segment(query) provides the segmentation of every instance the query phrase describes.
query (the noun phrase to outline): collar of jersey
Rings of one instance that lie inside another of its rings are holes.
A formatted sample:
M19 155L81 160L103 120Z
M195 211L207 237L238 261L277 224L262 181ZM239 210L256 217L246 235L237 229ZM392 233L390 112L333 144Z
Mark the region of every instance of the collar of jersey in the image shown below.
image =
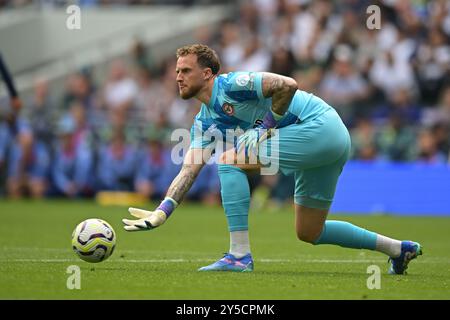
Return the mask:
M218 88L218 78L217 76L214 80L214 83L212 92L210 100L208 106L209 108L213 108L216 99Z

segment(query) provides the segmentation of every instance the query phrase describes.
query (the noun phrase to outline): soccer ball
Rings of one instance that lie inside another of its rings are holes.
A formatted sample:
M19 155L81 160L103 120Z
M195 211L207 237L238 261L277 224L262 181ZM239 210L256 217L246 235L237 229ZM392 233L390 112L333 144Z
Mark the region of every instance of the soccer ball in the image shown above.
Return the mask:
M75 252L82 260L93 263L97 263L106 260L113 252L115 247L116 237L114 230L108 223L100 219L88 219L78 224L72 234L72 247Z

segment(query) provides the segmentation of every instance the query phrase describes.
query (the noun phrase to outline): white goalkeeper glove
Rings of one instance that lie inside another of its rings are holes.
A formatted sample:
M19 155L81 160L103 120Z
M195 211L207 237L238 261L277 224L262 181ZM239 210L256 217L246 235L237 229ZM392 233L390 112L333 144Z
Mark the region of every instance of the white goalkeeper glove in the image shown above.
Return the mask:
M252 129L247 130L244 134L239 137L235 146L236 152L241 153L244 149L246 158L251 154L258 155L259 144L265 140L270 138L273 133L273 129L275 129L281 120L285 116L275 113L271 108L266 114L262 122Z
M165 212L158 209L154 211L149 211L132 207L128 209L130 214L140 219L136 220L122 219L122 222L125 224L124 229L128 231L141 231L150 230L155 228L161 225L166 221L167 217Z
M122 219L122 222L125 224L124 229L128 231L140 231L151 230L163 224L172 213L178 205L176 201L169 197L166 197L161 203L155 211L151 211L135 208L129 208L128 210L130 214L140 219L136 220Z
M254 155L258 155L258 151L259 145L265 140L269 139L273 133L273 129L254 128L248 130L242 135L238 137L236 145L235 144L236 153L240 153L245 151L245 156L248 157L252 154Z

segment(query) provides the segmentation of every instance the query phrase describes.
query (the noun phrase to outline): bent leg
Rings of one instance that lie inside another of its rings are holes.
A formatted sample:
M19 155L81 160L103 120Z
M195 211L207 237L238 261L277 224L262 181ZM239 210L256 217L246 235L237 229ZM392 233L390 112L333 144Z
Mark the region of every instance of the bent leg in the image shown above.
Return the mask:
M232 165L220 164L218 167L221 189L222 203L227 217L229 232L235 231L248 230L248 213L250 202L250 191L247 177L245 172L241 169Z
M310 243L314 243L320 236L324 227L328 212L328 210L313 208L306 207L301 205L295 204L295 221L296 233L299 240Z
M246 173L241 169L235 166L221 163L218 167L219 176L221 188L222 203L226 216L228 225L228 229L230 233L230 249L229 253L238 259L243 257L250 253L250 248L248 232L248 217L250 202L250 189Z
M376 250L376 246L377 234L356 226L348 222L331 220L326 221L328 210L324 209L310 208L295 204L296 220L296 229L297 237L301 240L315 245L324 244L333 244L348 248Z

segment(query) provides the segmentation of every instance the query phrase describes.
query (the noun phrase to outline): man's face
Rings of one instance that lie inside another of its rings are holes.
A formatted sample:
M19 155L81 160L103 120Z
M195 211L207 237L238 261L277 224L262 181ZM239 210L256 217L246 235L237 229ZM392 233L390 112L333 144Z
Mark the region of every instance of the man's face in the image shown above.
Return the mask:
M194 54L191 54L178 58L176 68L177 77L176 80L178 84L180 96L184 99L189 99L197 95L204 85L206 83L208 75L207 68L201 68L197 62L197 58Z

